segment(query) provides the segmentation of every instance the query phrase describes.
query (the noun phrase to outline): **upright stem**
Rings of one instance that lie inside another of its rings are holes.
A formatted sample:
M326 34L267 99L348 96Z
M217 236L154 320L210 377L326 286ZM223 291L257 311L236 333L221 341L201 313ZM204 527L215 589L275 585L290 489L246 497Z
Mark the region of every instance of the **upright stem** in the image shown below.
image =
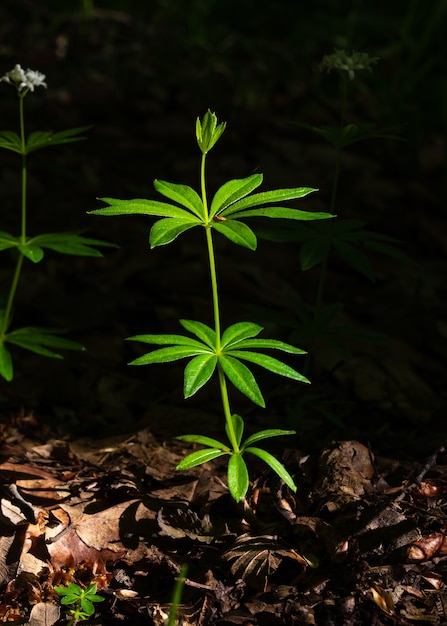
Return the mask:
M27 90L19 94L19 118L20 128L21 150L21 226L20 241L22 245L26 245L26 209L27 169L26 156L25 135L24 118L23 103ZM23 253L18 250L18 256L14 273L0 330L0 337L3 339L8 327L12 308L20 276L24 257Z
M215 346L216 354L219 355L221 348L221 334L220 311L215 258L211 227L209 223L209 214L207 200L205 170L206 153L203 153L201 163L201 188L203 207L204 205L206 227L205 225L211 282L214 320L214 325L216 336L216 342ZM228 436L234 452L239 453L240 451L234 429L232 418L225 375L219 363L218 365L218 376L224 414L227 425Z

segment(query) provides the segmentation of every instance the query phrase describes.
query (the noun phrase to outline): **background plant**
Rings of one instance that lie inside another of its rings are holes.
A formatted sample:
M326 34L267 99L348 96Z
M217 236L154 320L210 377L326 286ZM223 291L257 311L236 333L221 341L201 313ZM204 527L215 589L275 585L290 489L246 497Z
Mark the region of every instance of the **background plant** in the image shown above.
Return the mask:
M43 260L45 248L64 254L86 256L103 256L94 246L103 246L112 245L98 240L85 237L78 232L67 232L47 233L30 237L27 231L27 160L28 154L51 146L75 142L84 139L81 135L89 127L78 127L56 133L48 131L35 131L25 136L24 103L25 97L37 87L47 87L44 74L33 70L24 70L18 63L14 69L4 75L0 80L10 84L15 87L18 96L19 108L19 134L12 131L0 131L0 148L14 152L21 156L21 186L20 235L15 235L0 230L0 250L11 250L15 259L15 267L9 291L0 308L0 375L8 381L13 380L13 366L11 354L7 344L18 346L47 357L62 358L55 350L62 349L82 350L82 346L77 343L59 336L57 330L52 328L27 326L10 330L13 314L14 301L20 278L24 259L36 264Z
M257 456L270 466L292 490L296 489L293 479L280 462L265 450L253 445L261 440L295 432L278 429L263 430L244 439L244 422L241 416L231 412L228 388L228 381L258 406L265 407L264 398L253 374L244 362L252 363L279 375L302 382L309 382L304 376L285 363L263 352L266 348L293 354L304 354L302 350L279 340L258 338L263 327L251 322L238 322L222 330L213 235L216 231L234 243L252 250L256 250L257 242L256 233L242 220L259 216L292 220L312 220L332 217L327 213L308 212L276 205L280 202L301 198L312 192L312 188L279 189L260 193L252 193L262 184L263 174L256 174L243 179L230 180L219 188L209 204L206 186L206 156L225 130L225 123L217 124L216 115L208 111L202 119L196 121L196 139L201 152L200 182L201 196L189 186L155 180L154 186L157 191L177 204L142 199L124 200L101 198L109 206L91 212L102 215L143 214L160 218L151 228L149 240L151 248L171 243L182 233L200 225L205 230L210 274L214 327L210 327L202 322L182 319L179 323L194 337L174 334L148 334L133 336L130 340L163 346L136 359L130 364L141 365L170 362L190 358L184 372L184 397L189 398L205 385L216 371L218 378L228 444L203 435L187 435L179 437L183 441L200 444L206 447L187 456L176 468L181 470L190 468L225 455L229 455L228 468L228 484L230 493L237 502L244 498L249 486L248 470L243 456L246 452Z

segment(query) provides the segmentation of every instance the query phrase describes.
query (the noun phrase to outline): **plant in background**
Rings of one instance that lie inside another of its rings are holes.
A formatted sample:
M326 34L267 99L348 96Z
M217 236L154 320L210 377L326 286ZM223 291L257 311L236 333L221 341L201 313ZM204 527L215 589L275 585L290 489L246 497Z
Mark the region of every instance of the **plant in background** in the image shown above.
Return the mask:
M45 234L29 237L27 230L27 158L29 153L55 145L76 142L85 138L79 135L89 127L79 127L56 133L41 131L32 132L27 138L25 134L24 105L25 97L37 87L47 87L44 74L30 69L24 70L17 64L14 69L4 75L0 80L10 84L16 89L19 101L19 134L11 131L0 131L0 147L18 154L21 158L21 186L20 235L14 235L0 230L0 250L12 249L15 257L15 267L9 291L0 306L0 376L9 381L13 379L13 366L11 354L8 345L15 345L47 357L62 358L55 350L62 349L83 350L79 344L59 336L56 329L37 327L27 327L10 330L14 301L21 273L23 262L25 258L33 263L38 263L44 258L44 249L49 249L63 254L86 256L103 256L94 246L108 246L113 245L97 240L84 237L78 232L62 232Z
M90 584L86 589L82 589L77 583L70 583L67 587L55 586L54 589L58 595L62 596L61 601L61 605L75 605L66 612L72 616L66 626L72 626L81 620L86 620L96 613L94 603L104 602L105 598L96 594L97 588L96 584Z
M403 262L411 262L410 258L395 246L399 242L396 238L369 230L365 221L357 219L336 218L336 220L307 224L295 223L288 227L262 231L260 236L277 241L300 242L299 262L303 271L320 265L320 274L314 304L310 307L298 297L295 297L297 324L291 340L307 338L307 345L311 346L317 337L323 338L334 346L337 350L346 355L345 340L346 336L367 340L378 340L377 333L334 324L334 320L343 307L340 303L324 305L324 295L329 257L334 250L350 267L370 280L375 281L375 275L367 251L387 255ZM334 147L334 172L328 212L338 215L338 191L341 172L342 156L347 147L360 141L372 138L400 139L390 133L391 128L377 128L372 124L355 124L346 122L349 90L358 72L371 69L379 59L366 54L354 52L350 54L343 50L336 50L333 54L324 56L320 66L321 71L337 71L340 79L339 123L333 126L312 126L301 122L296 125L319 135ZM307 357L305 367L307 373L309 362ZM290 302L290 293L286 301Z
M249 484L248 470L244 458L245 452L257 456L270 466L292 490L296 489L293 479L280 462L268 452L254 445L261 440L295 432L279 429L263 430L244 439L244 422L241 416L231 412L228 388L228 381L258 406L265 407L263 396L253 374L244 362L260 366L274 373L297 381L308 382L304 376L287 364L262 351L271 349L293 354L303 354L303 350L281 341L258 337L263 327L251 322L238 322L222 330L215 254L213 237L216 232L238 245L255 250L258 242L254 231L244 223L244 219L259 216L292 220L313 220L333 217L327 213L314 213L280 206L276 203L301 198L316 190L309 188L295 188L253 193L262 183L263 175L256 174L243 179L230 180L220 187L209 203L206 186L206 156L225 130L225 123L218 124L215 114L208 111L196 124L196 139L202 155L200 173L200 195L191 187L158 180L153 181L155 189L172 202L139 199L127 200L101 198L109 206L90 212L100 215L143 214L160 218L152 226L149 238L151 248L172 242L182 233L197 226L204 227L209 265L214 324L212 328L203 322L181 319L180 323L192 336L176 334L148 334L133 336L130 340L163 346L132 361L133 366L171 362L186 358L190 359L184 370L184 397L189 398L197 392L217 373L228 441L224 442L202 435L186 435L178 438L184 441L201 444L205 448L194 452L180 462L176 469L185 470L228 454L228 487L233 498L238 502L245 497Z

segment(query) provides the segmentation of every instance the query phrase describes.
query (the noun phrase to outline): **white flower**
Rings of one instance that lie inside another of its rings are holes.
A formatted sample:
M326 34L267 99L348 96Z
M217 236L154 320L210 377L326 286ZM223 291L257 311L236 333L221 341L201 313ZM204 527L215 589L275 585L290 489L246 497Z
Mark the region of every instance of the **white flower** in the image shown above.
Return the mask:
M321 70L326 69L329 73L332 69L347 72L350 80L353 80L355 76L355 71L363 70L365 69L371 72L371 66L375 64L379 59L376 57L371 57L366 53L361 53L353 52L349 54L344 50L335 50L334 54L324 56L320 68Z
M13 70L10 71L0 78L0 82L4 81L11 84L14 84L19 92L26 90L34 91L34 88L40 86L47 87L45 80L45 75L37 71L29 69L23 70L20 64L16 64Z

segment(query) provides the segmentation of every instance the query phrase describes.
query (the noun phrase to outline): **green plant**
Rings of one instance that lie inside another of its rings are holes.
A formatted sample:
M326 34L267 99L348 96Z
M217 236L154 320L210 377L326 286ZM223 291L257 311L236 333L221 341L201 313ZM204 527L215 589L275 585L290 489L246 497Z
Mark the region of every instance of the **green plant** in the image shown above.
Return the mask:
M173 592L171 600L171 604L167 624L167 626L175 626L177 619L177 615L179 606L181 602L185 581L188 569L188 565L183 564L180 570L179 575L176 581Z
M17 64L14 69L4 75L0 80L15 86L19 101L19 134L11 131L0 131L0 148L17 153L21 158L21 189L20 234L16 236L4 231L0 231L0 250L12 250L15 257L15 267L8 295L3 300L0 306L0 375L9 382L13 377L13 365L10 351L6 344L12 344L47 357L62 358L54 349L66 349L79 350L84 349L79 344L59 336L59 331L51 328L27 327L9 330L12 318L14 300L19 282L24 258L37 264L44 258L44 248L69 255L92 256L103 256L94 246L104 246L113 245L94 239L86 238L78 232L68 232L48 233L30 237L27 232L27 158L30 153L52 146L71 143L84 139L81 135L88 127L75 128L56 133L41 131L31 132L27 138L25 134L24 109L24 100L29 92L34 92L35 87L46 87L45 76L39 72L31 70L24 70Z
M73 608L68 609L67 613L72 616L66 626L71 626L82 620L86 620L95 613L95 608L94 603L104 602L105 598L96 594L97 588L95 583L89 585L86 589L82 589L77 583L70 583L67 587L55 586L54 589L58 595L62 596L61 601L61 605L74 605Z
M278 429L264 430L243 439L244 423L242 417L231 412L227 381L231 383L257 405L264 408L265 402L254 376L244 362L252 363L279 375L303 382L308 382L304 376L288 365L263 352L266 348L293 354L303 354L303 350L278 340L257 338L263 327L251 322L238 322L222 330L213 234L217 232L234 243L252 250L256 249L257 239L254 231L241 220L257 216L297 220L312 220L332 217L327 213L314 213L278 206L278 202L301 198L315 190L310 188L281 189L252 194L261 184L264 176L256 174L243 179L230 180L219 188L209 204L206 186L206 156L225 130L225 123L218 124L215 114L208 111L196 124L196 138L202 154L200 172L201 195L188 186L155 180L154 186L157 191L176 204L144 199L123 200L101 198L109 206L90 212L100 215L143 214L160 218L151 228L149 240L151 248L173 242L181 233L198 226L204 227L209 263L214 329L200 321L180 320L182 327L195 337L172 334L149 334L133 336L130 340L163 346L136 359L130 364L143 365L170 362L185 358L190 359L184 370L184 397L189 398L208 382L212 375L217 371L228 443L200 435L186 435L179 437L182 441L200 444L206 447L189 455L178 464L177 469L184 470L228 454L228 487L233 498L238 502L244 497L250 484L244 453L250 453L264 460L294 491L296 487L290 475L279 461L268 452L254 445L260 440L295 432Z

